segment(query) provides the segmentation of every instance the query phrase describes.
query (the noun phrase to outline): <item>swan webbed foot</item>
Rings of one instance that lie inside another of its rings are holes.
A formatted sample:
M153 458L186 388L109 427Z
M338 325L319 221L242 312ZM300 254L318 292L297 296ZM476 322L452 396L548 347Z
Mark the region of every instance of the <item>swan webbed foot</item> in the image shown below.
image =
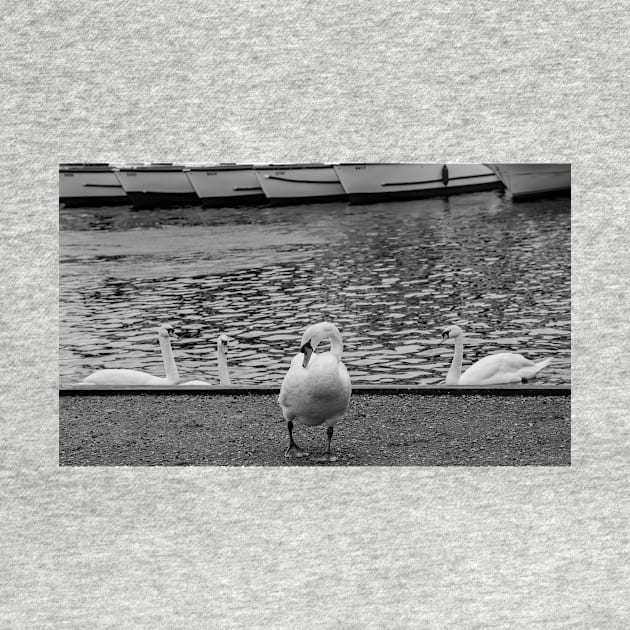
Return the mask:
M334 462L338 460L338 456L335 455L328 452L326 452L321 456L316 458L314 461L321 463Z
M303 450L294 443L296 442L292 442L285 452L285 458L297 458L308 457L309 453Z
M333 462L338 460L337 456L331 453L331 442L333 435L334 428L330 425L327 429L327 447L325 452L322 456L318 457L315 461L319 463Z
M289 446L285 452L285 457L290 458L297 458L306 457L310 454L299 448L293 439L293 423L290 419L287 424L289 435L290 441Z

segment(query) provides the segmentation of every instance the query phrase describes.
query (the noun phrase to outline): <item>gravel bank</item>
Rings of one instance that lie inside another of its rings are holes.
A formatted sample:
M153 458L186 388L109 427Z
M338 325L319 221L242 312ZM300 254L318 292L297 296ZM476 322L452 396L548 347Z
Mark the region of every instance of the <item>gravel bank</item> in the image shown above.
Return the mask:
M354 396L345 418L336 426L333 447L340 460L326 466L383 466L436 465L482 466L567 465L571 462L570 396L437 396L364 394ZM59 461L61 466L109 466L126 465L149 466L223 465L286 466L318 465L310 458L288 461L284 456L288 435L275 395L250 394L233 396L199 395L159 396L151 394L133 395L123 394L116 396L63 396L60 400L59 440ZM297 425L294 434L298 444L315 456L323 452L327 438L323 428Z
M570 396L435 396L366 394L353 397L348 413L335 430L333 449L340 459L326 466L371 465L462 465L466 466L513 465L570 465ZM63 396L60 400L60 466L110 465L248 465L273 466L318 465L312 459L288 460L283 456L289 438L275 396L254 394L234 396L200 395L157 396L151 394L122 396ZM294 435L298 444L313 455L322 453L326 443L325 428L296 426Z

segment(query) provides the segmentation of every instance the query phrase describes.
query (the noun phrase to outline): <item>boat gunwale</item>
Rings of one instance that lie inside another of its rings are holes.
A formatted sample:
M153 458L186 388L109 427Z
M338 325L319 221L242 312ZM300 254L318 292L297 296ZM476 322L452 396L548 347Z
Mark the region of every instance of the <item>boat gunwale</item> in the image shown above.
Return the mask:
M305 164L286 164L256 165L253 170L281 170L320 169L334 169L335 164L319 163L307 163Z
M220 171L245 171L254 170L256 167L253 165L244 164L226 165L220 164L222 165L198 166L192 166L186 167L188 172Z

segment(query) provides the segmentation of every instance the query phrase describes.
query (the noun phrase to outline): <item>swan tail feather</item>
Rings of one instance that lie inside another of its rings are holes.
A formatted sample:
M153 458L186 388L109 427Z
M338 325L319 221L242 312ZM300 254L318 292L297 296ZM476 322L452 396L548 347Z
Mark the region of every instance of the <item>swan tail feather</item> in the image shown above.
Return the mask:
M523 372L522 376L522 380L526 381L535 378L540 371L546 367L552 362L551 358L542 361L534 364L529 368Z
M552 357L545 360L537 363L536 364L537 372L541 371L543 369L549 365L552 361Z

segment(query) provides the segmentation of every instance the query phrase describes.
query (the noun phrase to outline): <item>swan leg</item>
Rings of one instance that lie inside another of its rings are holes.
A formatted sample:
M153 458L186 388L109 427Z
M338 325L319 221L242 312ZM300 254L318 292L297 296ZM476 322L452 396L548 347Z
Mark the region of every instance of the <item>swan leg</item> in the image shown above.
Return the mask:
M331 442L333 434L333 427L329 426L327 429L327 448L324 454L315 461L322 462L332 462L337 461L338 457L331 453Z
M293 439L293 422L288 420L288 428L290 440L290 444L285 453L285 457L297 457L295 458L305 457L310 454L306 452L299 448Z

